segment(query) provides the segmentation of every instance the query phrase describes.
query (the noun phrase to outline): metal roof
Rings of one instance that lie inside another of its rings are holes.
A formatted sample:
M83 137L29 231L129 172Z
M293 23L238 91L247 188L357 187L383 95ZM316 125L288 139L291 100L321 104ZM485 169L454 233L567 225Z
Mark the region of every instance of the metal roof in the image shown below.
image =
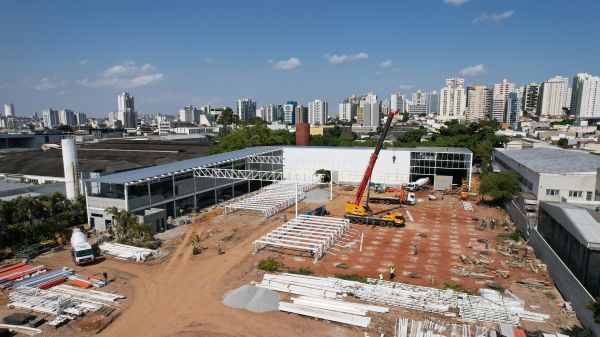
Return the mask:
M388 147L383 148L382 150L391 150L401 152L401 151L418 152L434 152L457 153L472 154L472 151L466 148L462 147L411 147L407 148L403 147ZM284 149L288 147L301 148L330 148L334 149L357 150L373 150L375 147L365 147L359 146L353 147L345 146L347 147L317 146L282 146Z
M193 169L197 167L206 167L218 164L237 160L278 150L281 150L281 147L271 146L265 146L261 147L254 147L218 154L181 161L126 171L108 175L92 178L85 181L115 184L124 184L149 179L158 178L164 175L170 175L173 173L181 172Z
M581 205L565 203L544 202L541 207L556 220L572 235L585 246L595 249L600 249L600 214L596 211L594 206Z
M253 147L235 151L202 157L160 165L130 170L98 177L88 179L87 182L95 182L117 184L122 184L136 182L142 180L157 178L177 172L189 170L198 167L206 167L225 162L229 162L249 157L287 148L298 148L297 146L262 146L260 147ZM403 148L392 148L388 147L387 150L421 152L436 152L459 153L472 154L471 151L465 148L443 147ZM334 149L367 150L372 150L372 147L314 147L306 146L301 148L330 148Z
M553 147L540 147L542 148L499 150L495 150L529 169L535 172L542 173L554 173L563 174L579 172L596 172L600 167L600 156L577 150L570 150Z

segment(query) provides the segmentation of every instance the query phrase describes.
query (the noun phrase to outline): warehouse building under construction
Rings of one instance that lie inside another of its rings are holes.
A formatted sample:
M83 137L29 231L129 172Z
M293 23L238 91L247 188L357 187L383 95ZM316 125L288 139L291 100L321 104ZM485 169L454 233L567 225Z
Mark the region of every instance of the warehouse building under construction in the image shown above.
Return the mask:
M176 217L194 210L199 210L259 189L275 181L319 182L321 178L316 171L327 172L334 184L358 185L374 148L343 147L263 146L256 147L122 172L88 179L84 183L88 212L88 224L101 232L112 226L112 216L106 211L112 207L129 211L138 215L156 231L165 227L167 217ZM386 186L398 186L427 176L439 188L447 188L465 183L470 186L473 154L467 148L433 148L388 148L381 151L371 181Z

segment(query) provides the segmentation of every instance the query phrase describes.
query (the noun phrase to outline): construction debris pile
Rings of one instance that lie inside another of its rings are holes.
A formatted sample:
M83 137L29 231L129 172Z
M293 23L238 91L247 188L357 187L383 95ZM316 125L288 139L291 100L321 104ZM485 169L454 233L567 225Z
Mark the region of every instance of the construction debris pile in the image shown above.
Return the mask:
M523 269L528 269L537 274L548 275L547 266L538 259L535 256L533 248L522 241L516 242L510 240L506 240L501 244L497 245L496 249L499 253L508 258L508 259L501 262L502 266Z
M300 201L305 198L305 192L319 186L314 183L300 183L285 181L281 181L265 187L256 193L247 195L224 206L224 214L228 214L237 211L259 212L265 218L270 217L290 207L295 204L296 200Z
M259 239L254 242L254 251L255 253L267 247L272 247L297 250L309 252L314 258L315 262L323 256L328 249L329 249L348 232L350 228L348 219L337 218L307 215L299 215L298 217L288 222Z
M468 324L449 324L435 321L432 319L425 319L424 321L414 320L410 320L406 318L399 317L396 322L395 329L395 337L441 337L449 335L452 337L467 337L472 336L472 327ZM484 327L475 326L475 337L495 337L496 335L495 331Z
M395 306L419 311L436 313L449 317L459 317L467 321L480 321L494 323L506 323L515 325L519 323L520 319L542 322L549 318L548 315L531 312L525 309L523 301L510 293L508 298L493 290L481 290L481 296L476 296L450 290L446 290L372 279L368 279L369 284L332 278L325 278L287 274L278 275L266 274L259 286L278 291L298 295L338 300L348 295L352 295L361 300Z

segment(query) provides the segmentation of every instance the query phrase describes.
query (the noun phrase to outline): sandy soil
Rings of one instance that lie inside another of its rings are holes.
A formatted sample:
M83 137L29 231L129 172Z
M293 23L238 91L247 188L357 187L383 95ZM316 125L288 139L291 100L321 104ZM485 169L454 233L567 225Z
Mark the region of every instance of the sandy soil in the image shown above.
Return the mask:
M355 225L351 234L315 264L310 257L286 255L266 250L252 255L252 242L283 223L283 215L293 219L294 207L267 220L254 215L240 214L223 215L219 208L202 214L194 223L188 226L184 236L166 241L162 249L171 252L165 260L142 263L122 261L109 258L84 268L74 267L77 272L89 275L98 274L106 270L113 282L102 290L118 292L129 297L123 302L120 316L99 335L104 336L317 336L343 337L364 336L359 329L278 312L272 312L259 314L226 307L221 302L224 293L243 284L262 280L262 274L256 267L259 260L268 256L282 259L287 267L310 267L318 277L353 273L375 277L382 271L388 278L387 270L391 264L396 265L397 281L427 285L442 286L446 283L455 283L466 289L475 290L483 286L483 281L459 276L449 271L452 266L460 264L459 254L476 254L481 246L466 247L468 242L480 238L494 240L501 229L481 232L475 229L476 217L501 218L505 216L501 209L476 207L474 212L463 211L458 199L447 197L443 200L428 201L424 192L417 196L424 201L420 205L408 207L415 221L409 222L406 228L375 228ZM544 327L550 329L578 324L554 306L560 299L558 292L553 290L558 299L550 300L540 291L534 292L513 282L524 277L547 279L545 276L510 268L511 278L493 280L524 298L528 305L535 305L534 311L551 313L554 319ZM394 308L391 315L375 315L369 332L391 332L393 318L399 316L422 319L431 315ZM73 266L68 251L42 256L34 261L51 267ZM343 215L343 204L352 198L352 191L336 190L336 197L326 205L334 217ZM45 336L85 336L93 333L80 331L74 321L56 330L45 331ZM202 243L204 250L200 255L193 256L190 241L195 233L206 239ZM358 239L362 232L365 236L362 254L356 246L347 249L344 244ZM409 248L413 242L419 245L418 255L410 255ZM216 242L221 240L225 255L216 255ZM315 207L315 204L300 204L299 211L303 212ZM496 255L489 256L495 260L491 267L497 268L502 258ZM416 272L420 278L411 278L403 275L408 271ZM348 270L334 267L341 262L347 263ZM0 310L2 316L10 312L3 306ZM385 210L386 206L375 206L376 210ZM525 325L532 329L536 325ZM418 233L426 233L426 238Z

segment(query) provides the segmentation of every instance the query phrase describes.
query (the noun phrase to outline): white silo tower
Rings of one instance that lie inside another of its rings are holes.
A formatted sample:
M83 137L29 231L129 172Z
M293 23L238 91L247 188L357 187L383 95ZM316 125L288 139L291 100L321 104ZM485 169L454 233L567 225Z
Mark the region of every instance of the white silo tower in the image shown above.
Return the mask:
M71 138L65 138L61 140L62 153L64 170L66 192L66 196L68 200L73 200L79 196L79 177L77 156L75 139Z

